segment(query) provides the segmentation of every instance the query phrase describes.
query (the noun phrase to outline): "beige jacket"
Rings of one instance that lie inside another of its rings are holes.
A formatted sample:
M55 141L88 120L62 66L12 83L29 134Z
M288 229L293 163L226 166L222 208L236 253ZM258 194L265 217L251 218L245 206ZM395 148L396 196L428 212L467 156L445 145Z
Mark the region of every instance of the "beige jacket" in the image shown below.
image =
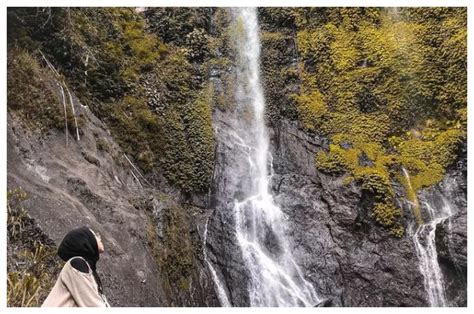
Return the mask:
M74 268L71 264L71 258L64 266L60 273L55 285L42 305L42 307L107 307L109 306L105 298L99 294L97 285L91 270L90 268L88 273L84 273Z

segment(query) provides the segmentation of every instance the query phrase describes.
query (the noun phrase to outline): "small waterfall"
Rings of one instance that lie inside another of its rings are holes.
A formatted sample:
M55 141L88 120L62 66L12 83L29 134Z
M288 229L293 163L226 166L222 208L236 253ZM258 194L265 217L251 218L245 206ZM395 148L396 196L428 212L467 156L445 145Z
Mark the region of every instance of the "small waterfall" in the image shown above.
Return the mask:
M443 307L448 305L446 300L443 275L439 266L435 240L436 226L443 221L453 215L451 207L447 200L443 196L442 199L443 204L435 208L434 206L427 201L424 204L429 214L429 221L419 226L418 227L413 235L416 251L419 261L419 267L424 279L424 286L427 293L428 299L430 306L439 307Z
M414 214L418 225L422 225L423 223L423 219L421 214L419 201L415 191L412 186L410 177L408 171L403 166L402 169L405 179L405 184L407 195L408 198L413 209Z
M285 233L284 214L274 202L272 195L269 190L271 174L271 155L269 151L269 140L265 124L265 103L259 74L260 42L256 8L240 8L233 10L237 26L237 46L239 53L239 62L237 70L237 90L236 94L237 110L243 116L239 120L239 128L233 136L241 147L245 149L247 157L241 162L247 165L243 168L245 172L244 179L246 185L240 198L234 202L234 214L237 240L242 252L243 258L249 272L251 279L248 287L251 306L313 306L320 302L312 285L306 281L300 269L293 258Z
M430 306L439 307L448 306L445 295L443 275L439 266L435 240L436 232L436 226L454 214L451 205L445 197L440 193L436 193L441 202L436 202L432 197L422 203L426 209L428 216L424 223L421 216L420 205L416 193L411 187L410 178L407 170L403 168L404 175L407 181L407 194L410 199L410 204L413 208L417 221L417 227L414 233L411 231L416 251L417 256L419 260L419 268L424 278L424 285ZM451 229L450 224L447 229Z
M210 262L207 257L207 251L206 247L207 241L208 225L208 221L207 219L205 226L203 240L203 256L204 260L208 266L212 276L213 282L214 282L218 298L221 305L222 306L226 307L230 307L231 305L228 298L225 290L221 281L220 281L214 268Z
M68 146L68 132L67 117L66 100L64 90L65 87L68 95L76 130L76 137L78 141L80 141L80 137L77 120L74 104L73 100L72 95L67 87L66 83L61 79L61 76L51 63L40 50L40 53L43 59L54 75L58 81L55 83L60 87L65 115L66 135L66 146Z
M404 168L402 168L406 180L405 184L410 205L413 209L416 218L417 226L415 232L413 232L414 226L411 226L411 232L415 246L416 252L419 262L419 269L424 278L424 287L427 294L429 305L435 307L442 307L447 306L445 293L443 276L438 261L435 238L437 225L454 214L453 213L451 206L444 196L440 192L439 195L443 205L434 206L435 202L430 200L422 203L427 211L429 217L423 223L420 206L416 192L412 187L410 177L408 171Z

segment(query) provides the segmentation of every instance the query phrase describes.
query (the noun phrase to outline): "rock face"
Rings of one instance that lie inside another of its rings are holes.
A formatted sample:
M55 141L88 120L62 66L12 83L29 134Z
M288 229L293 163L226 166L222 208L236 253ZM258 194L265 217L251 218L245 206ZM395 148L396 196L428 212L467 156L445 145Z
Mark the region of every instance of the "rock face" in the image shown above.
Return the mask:
M446 283L446 294L452 305L457 306L467 306L467 179L467 150L465 144L462 148L461 157L455 168L451 169L449 173L437 188L441 191L443 191L445 196L449 200L454 212L452 216L436 226L436 247L440 264Z
M23 128L18 118L8 114L8 189L20 187L30 196L23 205L28 212L39 224L42 231L58 245L68 231L76 226L87 225L101 233L106 249L98 264L98 270L104 284L105 292L112 306L213 306L218 305L210 275L202 259L202 233L207 213L204 209L186 204L177 192L167 186L151 187L127 159L106 128L91 112L74 98L76 110L82 121L80 129L81 136L79 142L70 135L67 147L64 132L54 131L44 135ZM189 266L189 270L183 275L171 272L170 267L164 267L171 263ZM188 241L186 246L173 242L178 236ZM172 258L182 258L186 263L179 261Z
M328 145L324 138L312 137L300 130L292 123L282 120L272 131L273 164L274 172L272 187L275 199L287 216L287 233L293 247L293 252L307 279L313 283L321 299L331 300L331 306L428 306L423 280L413 240L409 231L400 239L395 238L370 220L370 196L364 194L357 184L344 185L342 177L326 176L314 167L314 154ZM245 283L249 280L232 231L233 226L232 205L235 191L241 188L233 182L217 180L222 177L229 178L227 171L238 173L234 168L235 160L243 156L228 154L232 141L222 132L220 144L217 148L214 199L214 212L209 223L209 236L207 245L212 261L217 267L221 280L226 286L227 295L234 305L248 305L248 297ZM440 193L447 198L453 199L462 210L437 228L437 248L446 283L447 294L451 305L465 306L465 291L466 251L466 197L462 192L466 177L458 171L451 171L444 181L430 190L419 194ZM215 124L231 132L232 128L223 112L215 112ZM410 229L410 221L415 221L411 211L403 201L404 193L399 191L400 203L404 207L406 228ZM450 232L445 231L448 221L452 228Z
M249 276L242 257L235 233L235 221L233 211L234 199L239 198L238 191L242 191L245 184L237 174L246 173L237 167L241 166L240 160L245 160L244 151L235 149L236 141L233 132L232 119L222 111L216 110L214 114L214 125L218 140L216 151L216 160L211 195L211 206L213 210L208 226L208 237L207 241L208 257L211 263L215 265L216 271L218 276L224 284L227 295L233 306L249 306L249 297L247 287Z
M205 258L213 265L224 292L234 306L249 306L249 298L247 286L250 279L238 246L234 227L233 203L247 183L235 175L241 172L239 161L246 156L236 154L232 120L225 111L214 108L213 121L217 139L213 183L209 195L192 195L185 197L162 181L152 187L125 156L102 122L75 99L76 109L82 120L80 142L70 137L66 147L64 132L52 131L46 135L37 134L24 128L15 116L8 115L8 188L22 187L30 197L24 206L40 225L41 230L58 245L67 230L80 225L89 225L103 236L107 250L98 265L110 303L114 306L219 306L216 284L207 266ZM319 150L327 149L328 139L308 135L292 123L273 115L270 132L273 163L272 191L276 202L287 216L286 230L293 254L308 281L313 284L322 302L314 306L428 306L413 241L408 232L402 239L396 239L370 219L371 198L355 182L345 186L342 177L328 176L315 169L314 156ZM467 245L466 156L461 154L458 166L450 171L439 185L420 193L420 198L435 198L441 194L450 201L456 209L453 216L436 226L436 246L439 261L445 280L449 305L466 306ZM403 201L404 192L398 188L400 203L403 207L406 227L413 221L411 211ZM280 99L272 98L273 107L278 107ZM363 158L359 161L370 166L370 160ZM219 87L219 74L212 72ZM208 236L204 242L205 229Z
M78 226L87 225L98 231L103 236L107 252L98 263L98 270L103 278L107 296L112 304L144 305L148 303L156 305L160 304L158 275L152 271L154 262L146 251L137 247L137 240L147 238L143 226L146 216L136 210L128 203L127 196L139 196L139 188L130 173L116 166L110 155L105 156L96 150L96 142L92 130L97 131L97 139L101 139L112 150L118 150L109 140L105 130L91 124L79 143L70 140L69 147L65 146L64 134L52 134L42 138L22 128L14 117L8 116L8 188L22 187L29 196L25 206L31 215L39 222L42 229L58 244L69 230ZM88 162L84 156L96 156L93 163Z
M367 205L368 199L356 184L344 185L341 178L327 176L317 171L314 166L315 152L323 148L325 141L318 138L313 138L298 130L296 126L284 121L276 128L274 135L274 166L275 172L273 188L277 201L288 216L288 234L293 241L294 253L298 258L307 276L314 284L320 296L332 299L335 306L427 306L423 282L423 278L418 266L418 261L410 232L400 239L396 239L370 221ZM420 199L425 194L433 193L452 201L456 208L455 215L437 226L436 235L436 246L446 285L447 298L451 306L466 306L466 243L467 239L466 218L466 177L462 169L452 169L440 184L426 191L421 192ZM404 207L406 225L409 230L409 221L413 221L410 208ZM403 201L403 195L400 191L399 198Z
M274 166L275 172L273 188L276 195L276 200L288 216L288 233L293 242L293 253L322 298L331 298L334 306L423 306L427 304L424 298L423 281L417 266L417 258L410 238L395 239L386 232L368 222L368 214L362 193L359 187L353 184L345 186L342 182L342 178L327 176L317 171L314 165L315 152L323 148L325 141L310 137L287 122L281 122L274 136Z
M20 186L30 195L25 206L44 232L58 244L68 230L79 225L89 225L103 235L107 250L98 265L111 303L115 306L219 306L215 285L203 256L203 247L228 297L234 306L249 306L247 286L249 278L234 234L233 200L241 187L238 179L223 181L219 178L231 178L231 173L238 173L235 160L243 157L230 154L232 126L224 111L215 110L214 124L221 139L217 147L213 188L209 198L196 195L187 200L168 186L151 187L125 157L102 123L87 109L77 105L84 121L80 142L70 138L66 148L64 133L52 132L45 136L24 129L14 116L8 116L8 188ZM356 184L344 185L341 177L326 176L314 167L314 153L328 146L326 139L309 136L292 123L282 120L270 131L274 173L272 188L276 201L287 216L287 233L296 259L306 277L313 285L326 306L426 306L427 302L413 242L409 235L396 239L370 221L370 200ZM465 306L467 301L466 290L467 256L465 163L461 160L458 168L452 169L439 185L421 193L420 198L439 193L450 200L456 208L455 215L436 226L436 244L439 260L446 284L447 297L451 305ZM207 241L203 244L203 234L207 223ZM413 220L407 208L406 221Z

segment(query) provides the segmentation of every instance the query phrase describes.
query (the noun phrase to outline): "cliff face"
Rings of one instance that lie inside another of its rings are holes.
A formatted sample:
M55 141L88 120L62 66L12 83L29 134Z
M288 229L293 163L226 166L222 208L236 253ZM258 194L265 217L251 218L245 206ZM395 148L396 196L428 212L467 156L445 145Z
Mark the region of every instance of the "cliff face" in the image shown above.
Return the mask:
M273 189L279 203L288 216L289 225L288 230L294 245L294 250L307 274L322 296L332 299L334 304L340 306L426 306L427 302L421 274L412 236L410 233L400 239L395 238L370 222L370 208L367 203L371 199L362 194L360 186L343 184L343 178L325 175L314 168L314 153L324 148L324 141L307 135L288 123L282 122L275 133L274 158L274 166L275 172ZM455 306L465 306L467 301L464 280L465 280L466 210L465 178L461 165L461 169L452 169L440 184L420 193L420 198L432 201L436 206L440 206L439 199L443 196L451 202L456 214L451 218L436 226L437 241L436 248L447 285L448 300ZM405 204L404 211L407 227L413 219L410 207ZM402 203L405 196L402 191L398 197ZM451 232L446 232L447 223L451 224Z
M102 235L106 250L97 267L103 280L107 297L113 306L212 306L217 304L211 279L202 259L202 234L206 210L183 202L178 192L168 187L159 188L150 185L119 147L104 124L74 97L74 104L83 124L80 130L80 141L70 136L67 147L64 133L57 131L41 134L23 127L18 118L12 115L8 116L8 189L21 188L29 197L22 204L39 228L57 245L70 229L83 225L89 226ZM9 265L16 262L9 259Z
M44 232L57 244L68 230L78 225L86 224L97 230L104 239L107 250L101 259L99 266L111 304L118 306L213 306L218 305L213 279L203 259L202 252L204 227L208 218L207 255L226 284L226 290L235 305L247 306L246 283L249 279L239 253L232 227L233 219L228 203L234 196L230 191L236 187L230 183L216 185L210 204L202 208L184 203L172 189L158 189L148 186L124 156L101 122L94 117L87 108L80 107L86 123L79 142L70 139L69 146L65 146L64 134L57 132L42 137L23 128L13 116L8 117L8 188L20 186L30 196L24 205ZM278 203L288 217L288 236L291 241L295 257L321 297L331 299L334 306L426 306L425 293L412 238L395 239L382 229L367 222L368 217L360 187L354 184L344 185L342 179L326 175L316 170L313 161L315 152L325 147L325 140L306 135L291 123L283 121L272 132L272 148L274 172L272 189ZM441 184L424 193L433 198L439 193L444 194L461 210L436 228L437 249L447 284L448 298L457 306L466 305L466 295L463 287L466 283L466 205L465 190L466 182L461 170L453 169ZM217 147L215 181L221 175L220 171L232 171L232 156L227 155L224 144ZM160 268L177 266L181 260L188 274L174 273L171 278L180 281L182 286L175 285L168 276L169 271ZM179 246L184 246L180 252L167 252L176 248L176 240ZM97 142L107 146L107 150L97 150ZM162 257L167 254L172 259L165 265ZM184 214L170 215L170 211ZM180 236L173 239L173 232ZM215 113L223 119L222 113ZM218 203L215 195L220 195Z
M104 283L106 295L113 306L220 306L219 294L223 292L234 306L249 306L248 284L250 277L236 239L233 203L247 182L238 176L243 172L238 161L246 157L246 149L235 149L235 126L232 118L235 72L231 33L223 28L230 20L224 9L204 10L191 14L185 9L175 11L155 9L147 13L155 32L168 44L157 56L159 73L147 72L143 87L125 101L105 100L95 105L100 119L72 93L73 103L80 121L78 141L75 131L66 136L63 127L62 112L57 122L62 128L52 128L47 133L30 128L28 122L45 118L38 111L26 112L26 118L13 109L8 114L8 189L22 188L29 197L22 204L43 234L54 247L71 228L87 224L102 235L106 248L98 267ZM298 106L292 94L302 91L302 68L315 71L314 60L302 60L294 22L284 9L274 11L262 9L260 13L262 53L261 60L272 161L271 191L286 216L286 233L296 262L327 306L429 306L414 239L416 228L411 199L401 182L391 181L397 206L401 208L399 222L406 232L395 238L386 227L375 221L373 211L376 196L355 180L347 182L347 173L331 174L316 166L315 157L320 153L330 151L333 140L298 121ZM448 202L453 215L437 224L434 229L436 257L443 276L448 305L464 307L467 303L467 156L464 142L456 160L439 183L416 191L423 217L430 217L430 207L444 207ZM127 60L137 73L151 67L147 64L135 65L132 55ZM60 84L52 82L49 91L61 100ZM364 166L373 165L373 161L365 155L357 161ZM39 80L53 81L58 77L49 72ZM269 235L266 246L277 250L274 239ZM342 142L339 149L350 150L352 144ZM124 9L118 12L126 17L131 13ZM98 51L108 56L108 51L101 46ZM199 88L200 97L193 94L193 88ZM75 75L80 70L64 67ZM49 100L37 97L38 102L46 104ZM8 266L16 263L9 255ZM200 26L195 33L190 25ZM97 87L98 97L104 91ZM173 29L173 37L165 32ZM213 129L215 138L208 134Z

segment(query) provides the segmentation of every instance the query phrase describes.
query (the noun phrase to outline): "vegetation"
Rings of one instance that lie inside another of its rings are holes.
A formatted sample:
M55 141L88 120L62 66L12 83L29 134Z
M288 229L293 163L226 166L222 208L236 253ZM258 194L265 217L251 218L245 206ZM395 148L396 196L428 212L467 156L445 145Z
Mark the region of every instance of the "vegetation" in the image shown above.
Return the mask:
M44 70L35 58L28 53L22 50L14 50L9 51L7 63L7 97L9 109L15 112L32 127L37 128L43 131L53 128L61 129L65 127L64 116L64 112L62 107L60 98L54 92L49 82L45 79Z
M141 13L131 8L8 8L9 90L8 106L10 110L25 114L27 121L40 121L45 129L65 127L53 79L37 61L41 54L45 55L64 77L64 81L97 116L106 122L124 151L134 159L147 176L153 177L157 173L163 173L170 183L187 192L206 192L210 181L214 156L214 140L210 118L211 100L207 95L210 91L202 78L205 72L211 44L206 17L211 12L188 8L173 10L166 8L157 8ZM168 26L177 29L176 37L166 36ZM45 93L38 93L49 80L53 86ZM183 20L183 16L195 18Z
M299 120L309 133L326 135L330 140L329 149L315 155L316 166L327 173L345 176L345 182L356 181L374 198L373 219L400 237L403 212L395 205L393 184L397 182L406 187L408 198L416 205L416 191L439 182L456 157L458 145L465 140L467 123L466 104L467 9L462 8L260 8L259 17L262 28L262 75L266 93L268 121L273 125L282 118ZM211 109L227 110L233 97L235 77L230 69L235 52L233 38L241 27L228 27L230 20L227 10L211 8L154 8L141 12L128 8L8 8L8 109L29 123L38 125L43 130L64 128L60 93L40 61L42 53L56 66L64 81L94 113L106 122L123 149L151 179L159 172L185 193L202 193L208 190L212 174L215 141L211 123ZM421 214L415 205L415 215L421 223ZM410 182L403 172L403 167L409 173ZM219 80L207 80L217 75Z
M56 248L53 242L42 233L33 220L24 209L22 204L27 198L27 194L20 188L16 188L8 191L7 200L7 237L8 241L7 286L7 305L13 307L27 307L40 306L55 283L56 277L62 267L56 258Z
M456 158L458 144L466 139L466 8L408 8L399 10L374 8L315 8L310 10L297 9L293 12L297 29L297 43L301 57L301 91L293 96L296 100L299 119L307 130L328 136L331 140L329 151L318 153L315 159L317 167L326 172L336 174L349 173L346 182L355 180L361 183L363 188L374 195L375 203L372 212L374 219L397 236L403 235L400 223L401 211L394 203L393 179L406 186L408 198L416 202L416 191L437 183L442 179L446 170ZM419 223L423 220L415 205L415 215ZM403 174L402 167L410 173L410 183Z
M189 219L184 208L173 206L171 207L163 209L160 215L163 220L163 229L160 235L157 233L156 224L157 226L156 218L151 212L147 212L148 221L147 224L147 236L148 244L153 254L156 265L162 277L162 288L170 302L175 294L182 295L188 291L192 280L194 263L192 236L189 232Z

